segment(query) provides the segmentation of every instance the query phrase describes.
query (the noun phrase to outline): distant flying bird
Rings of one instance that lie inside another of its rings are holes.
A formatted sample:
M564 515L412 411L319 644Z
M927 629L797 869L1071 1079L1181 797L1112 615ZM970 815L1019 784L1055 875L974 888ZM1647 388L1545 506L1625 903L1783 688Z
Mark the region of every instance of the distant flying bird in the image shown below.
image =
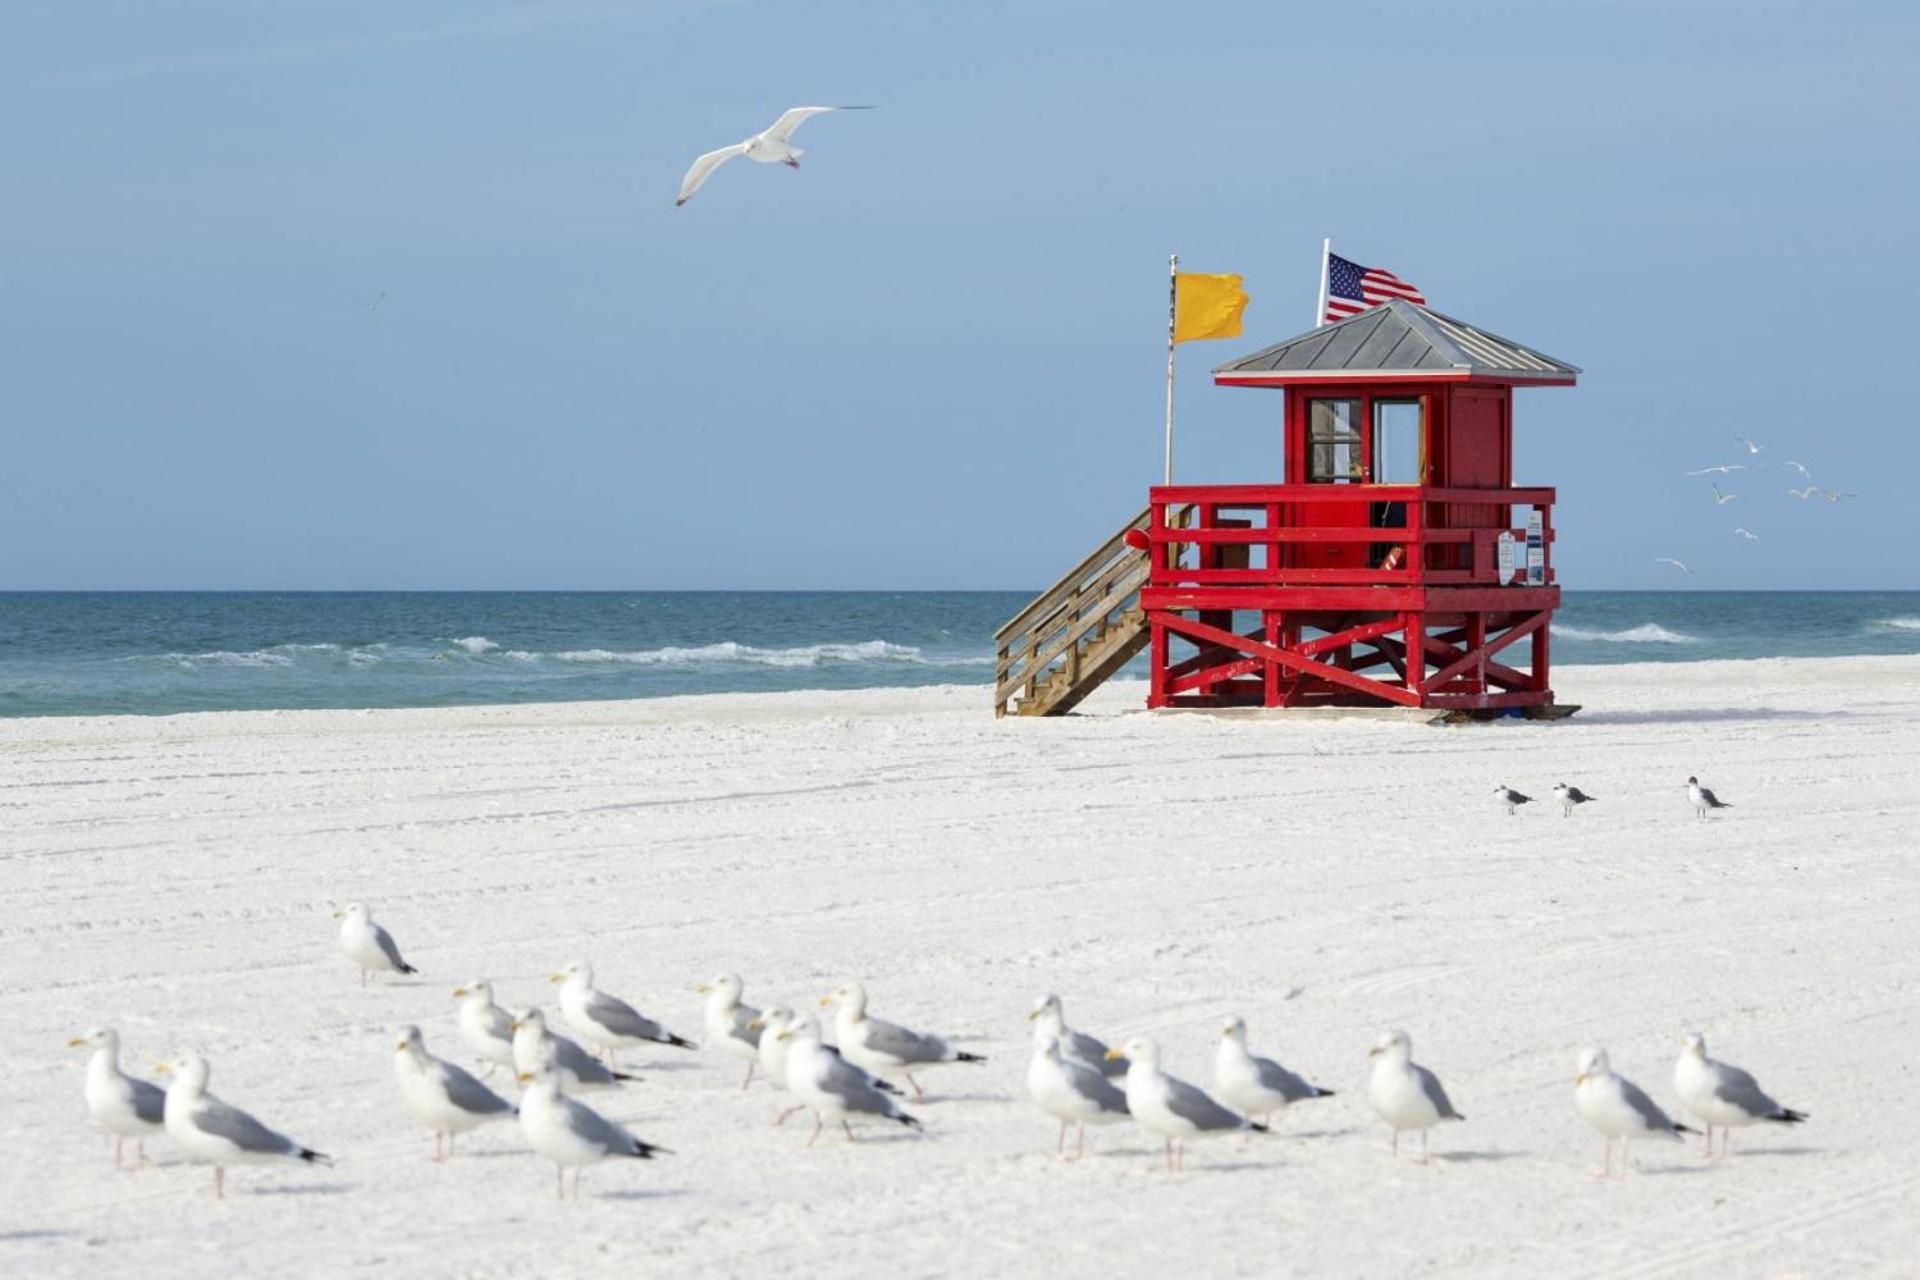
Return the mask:
M1756 455L1764 450L1765 446L1756 443L1744 437L1735 436L1736 440L1747 448L1751 455Z
M1741 495L1730 495L1721 493L1718 489L1717 484L1709 485L1712 490L1717 507L1738 499Z
M359 301L355 305L369 309L377 309L387 295L387 291L382 290L376 297L369 301Z
M1712 466L1685 473L1687 477L1696 477L1715 474L1729 474L1736 471L1751 469L1748 464L1729 464L1725 465Z
M684 205L719 165L737 156L745 156L759 163L781 163L797 170L804 151L791 145L791 136L800 124L815 115L833 111L871 109L865 106L804 106L787 109L769 128L739 143L708 152L698 157L687 172L676 200L676 207Z
M1830 490L1820 490L1819 492L1831 503L1836 503L1845 499L1857 498L1859 495L1855 493Z
M1815 495L1824 492L1819 487L1812 484L1808 485L1801 489L1790 489L1786 491L1787 496L1795 497L1804 501Z
M1663 557L1659 557L1653 562L1667 564L1671 565L1688 574L1692 574L1693 571L1683 562L1675 558Z
M1787 460L1785 465L1797 471L1805 481L1811 482L1811 474L1805 466L1797 461L1791 460Z
M1760 541L1759 536L1741 527L1736 527L1733 531L1735 535L1745 540L1754 541Z

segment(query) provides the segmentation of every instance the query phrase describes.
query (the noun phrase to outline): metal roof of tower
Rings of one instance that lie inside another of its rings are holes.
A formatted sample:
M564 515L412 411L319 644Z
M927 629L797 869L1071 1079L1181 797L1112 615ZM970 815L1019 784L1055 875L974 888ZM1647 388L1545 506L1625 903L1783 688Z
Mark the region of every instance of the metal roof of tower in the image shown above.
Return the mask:
M1352 380L1376 377L1445 381L1472 380L1571 386L1582 370L1529 347L1401 299L1394 299L1341 321L1321 327L1215 368L1215 382L1225 385L1270 385L1321 380Z

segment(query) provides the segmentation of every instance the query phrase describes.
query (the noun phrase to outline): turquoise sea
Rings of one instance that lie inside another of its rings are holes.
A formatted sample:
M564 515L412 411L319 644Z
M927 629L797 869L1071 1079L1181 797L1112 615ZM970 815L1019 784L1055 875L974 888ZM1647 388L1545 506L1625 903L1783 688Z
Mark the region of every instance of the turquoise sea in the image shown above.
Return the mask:
M1029 599L1025 592L928 593L0 593L0 716L179 712L217 709L420 706L645 697L676 694L991 682L993 631ZM1920 593L1569 592L1555 623L1556 664L1920 653Z

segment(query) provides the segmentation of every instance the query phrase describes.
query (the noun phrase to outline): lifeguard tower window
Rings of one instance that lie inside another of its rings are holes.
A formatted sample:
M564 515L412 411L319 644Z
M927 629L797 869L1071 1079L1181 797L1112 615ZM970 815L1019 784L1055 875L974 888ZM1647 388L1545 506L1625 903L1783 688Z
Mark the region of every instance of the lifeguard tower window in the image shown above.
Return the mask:
M1344 483L1363 482L1366 478L1362 437L1360 429L1360 401L1356 399L1314 399L1309 402L1309 451L1307 480L1311 483Z
M1373 425L1373 443L1371 463L1371 480L1378 484L1418 484L1422 482L1420 449L1422 405L1420 399L1374 399L1372 403Z

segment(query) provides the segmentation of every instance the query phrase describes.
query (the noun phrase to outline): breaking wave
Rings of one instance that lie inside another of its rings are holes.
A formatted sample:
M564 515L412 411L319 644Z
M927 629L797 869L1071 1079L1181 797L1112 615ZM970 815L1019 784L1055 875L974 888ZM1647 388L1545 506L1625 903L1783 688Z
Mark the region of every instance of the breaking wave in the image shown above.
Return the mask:
M1647 623L1631 628L1614 631L1599 631L1564 625L1553 625L1553 635L1567 639L1611 643L1644 644L1691 644L1699 642L1696 637L1670 630L1656 623Z
M815 667L832 664L887 663L923 665L979 665L993 662L991 658L928 659L920 648L878 640L853 643L827 643L787 648L764 648L727 641L695 647L668 647L630 651L616 651L601 648L563 651L549 655L558 661L575 664L621 664L643 666L686 666L716 664L733 664L792 668Z
M451 643L472 654L483 654L499 648L497 644L485 636L470 636L452 640Z
M1920 631L1920 617L1896 617L1878 620L1872 625L1878 629L1902 631Z

